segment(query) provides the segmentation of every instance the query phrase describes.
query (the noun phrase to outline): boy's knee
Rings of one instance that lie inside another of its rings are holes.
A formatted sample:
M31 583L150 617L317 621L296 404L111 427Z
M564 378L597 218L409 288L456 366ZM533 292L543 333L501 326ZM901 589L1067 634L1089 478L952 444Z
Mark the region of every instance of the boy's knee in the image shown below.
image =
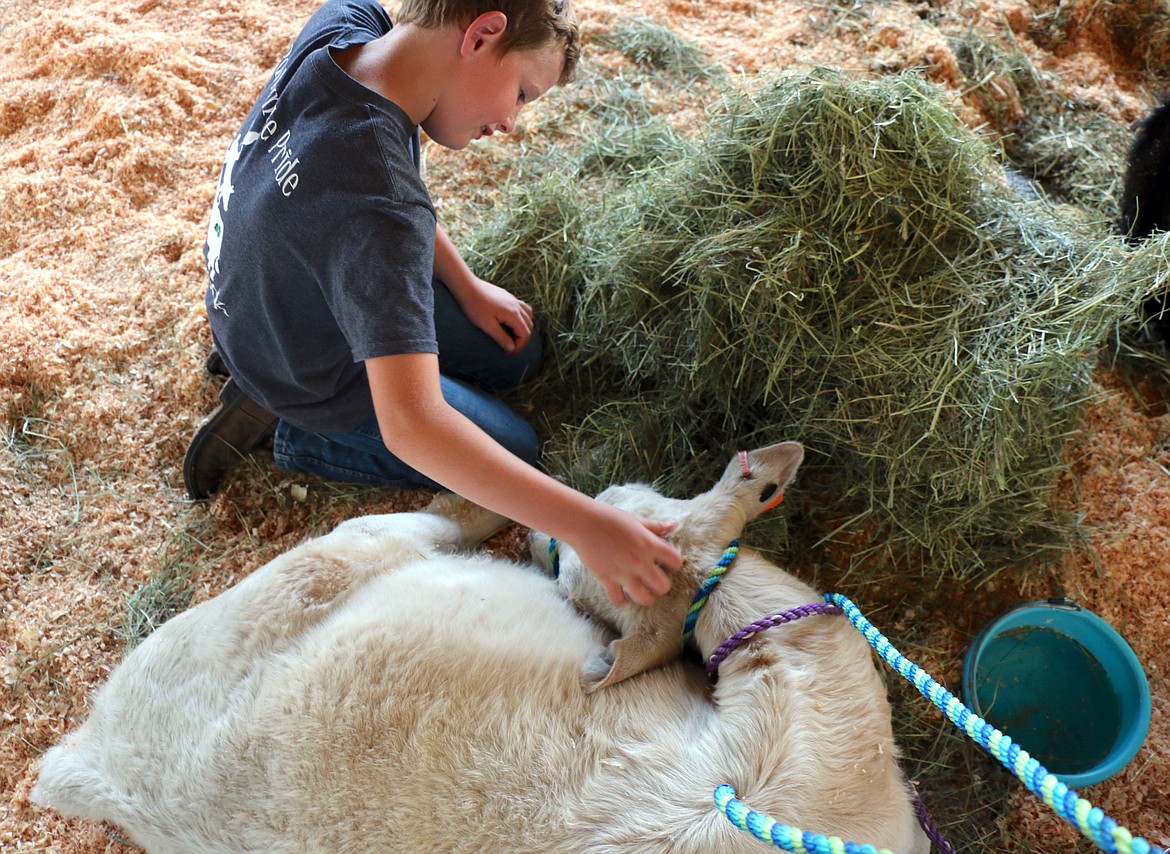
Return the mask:
M534 429L525 422L526 431L519 432L515 437L513 446L508 449L516 456L530 465L537 467L540 459L540 440Z
M540 337L535 331L524 348L518 352L506 356L507 361L511 363L510 367L511 381L509 387L516 387L535 379L540 367L542 356Z
M540 368L542 352L539 336L535 331L523 349L509 354L488 338L489 345L480 350L478 362L469 371L461 372L456 369L453 373L470 381L483 390L494 394L516 388L535 379Z

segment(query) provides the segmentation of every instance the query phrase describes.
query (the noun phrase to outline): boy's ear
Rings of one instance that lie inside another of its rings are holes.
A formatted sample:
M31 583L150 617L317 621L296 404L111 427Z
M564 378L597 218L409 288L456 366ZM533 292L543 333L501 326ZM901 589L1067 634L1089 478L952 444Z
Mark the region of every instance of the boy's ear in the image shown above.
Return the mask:
M477 16L465 29L461 49L461 55L468 56L478 50L493 43L504 31L507 25L507 17L502 11L490 11Z

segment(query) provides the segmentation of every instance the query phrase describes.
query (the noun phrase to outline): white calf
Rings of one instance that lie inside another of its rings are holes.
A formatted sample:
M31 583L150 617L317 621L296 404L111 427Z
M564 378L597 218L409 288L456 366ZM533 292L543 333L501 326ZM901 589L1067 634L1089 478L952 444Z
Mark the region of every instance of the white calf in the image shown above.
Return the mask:
M700 667L677 661L684 613L702 578L728 542L794 474L803 452L789 442L748 455L749 478L735 460L713 490L689 502L668 500L642 486L607 490L602 499L644 514L679 519L675 540L687 561L671 592L652 608L606 612L569 549L562 554L563 582L575 597L629 635L623 639L576 609L549 579L531 567L457 553L492 533L504 520L454 500L439 500L427 512L359 518L272 561L236 587L166 623L126 658L95 697L90 718L45 755L33 799L66 814L113 821L151 852L665 852L750 852L767 848L729 823L711 804L714 786L729 782L748 804L794 826L904 851L927 852L896 763L887 702L865 641L841 617L814 617L761 634L726 660L714 689ZM817 599L815 592L757 556L743 552L698 619L696 640L705 655L726 635L766 613Z

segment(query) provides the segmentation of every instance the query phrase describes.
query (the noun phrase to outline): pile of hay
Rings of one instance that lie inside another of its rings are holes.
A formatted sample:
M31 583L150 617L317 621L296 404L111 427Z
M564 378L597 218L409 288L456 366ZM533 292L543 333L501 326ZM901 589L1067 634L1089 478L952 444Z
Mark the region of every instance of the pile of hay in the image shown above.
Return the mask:
M659 145L651 167L599 175L595 156L575 172L551 169L526 172L506 193L500 217L477 232L472 253L487 276L535 301L546 333L550 372L543 388L556 419L549 466L577 487L591 491L615 480L652 479L669 493L689 495L736 449L779 439L799 439L810 451L791 515L818 540L849 542L853 561L872 563L879 554L930 576L968 577L1026 561L1069 542L1074 525L1053 507L1054 487L1089 390L1087 366L1167 269L1164 241L1131 253L1104 225L1013 195L989 147L958 121L937 90L911 74L866 81L827 71L781 78L725 100L700 138ZM646 159L614 155L611 162L627 165Z

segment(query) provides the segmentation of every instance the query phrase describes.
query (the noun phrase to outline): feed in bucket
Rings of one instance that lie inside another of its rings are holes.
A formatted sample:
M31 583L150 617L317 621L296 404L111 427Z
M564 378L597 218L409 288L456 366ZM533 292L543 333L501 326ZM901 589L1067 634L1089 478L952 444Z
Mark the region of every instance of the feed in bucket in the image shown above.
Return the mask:
M1148 682L1135 654L1119 633L1104 620L1068 599L1059 598L1021 604L994 619L974 638L964 661L962 689L964 704L1006 734L1067 785L1074 789L1107 779L1122 770L1144 743L1150 721L1151 703Z

